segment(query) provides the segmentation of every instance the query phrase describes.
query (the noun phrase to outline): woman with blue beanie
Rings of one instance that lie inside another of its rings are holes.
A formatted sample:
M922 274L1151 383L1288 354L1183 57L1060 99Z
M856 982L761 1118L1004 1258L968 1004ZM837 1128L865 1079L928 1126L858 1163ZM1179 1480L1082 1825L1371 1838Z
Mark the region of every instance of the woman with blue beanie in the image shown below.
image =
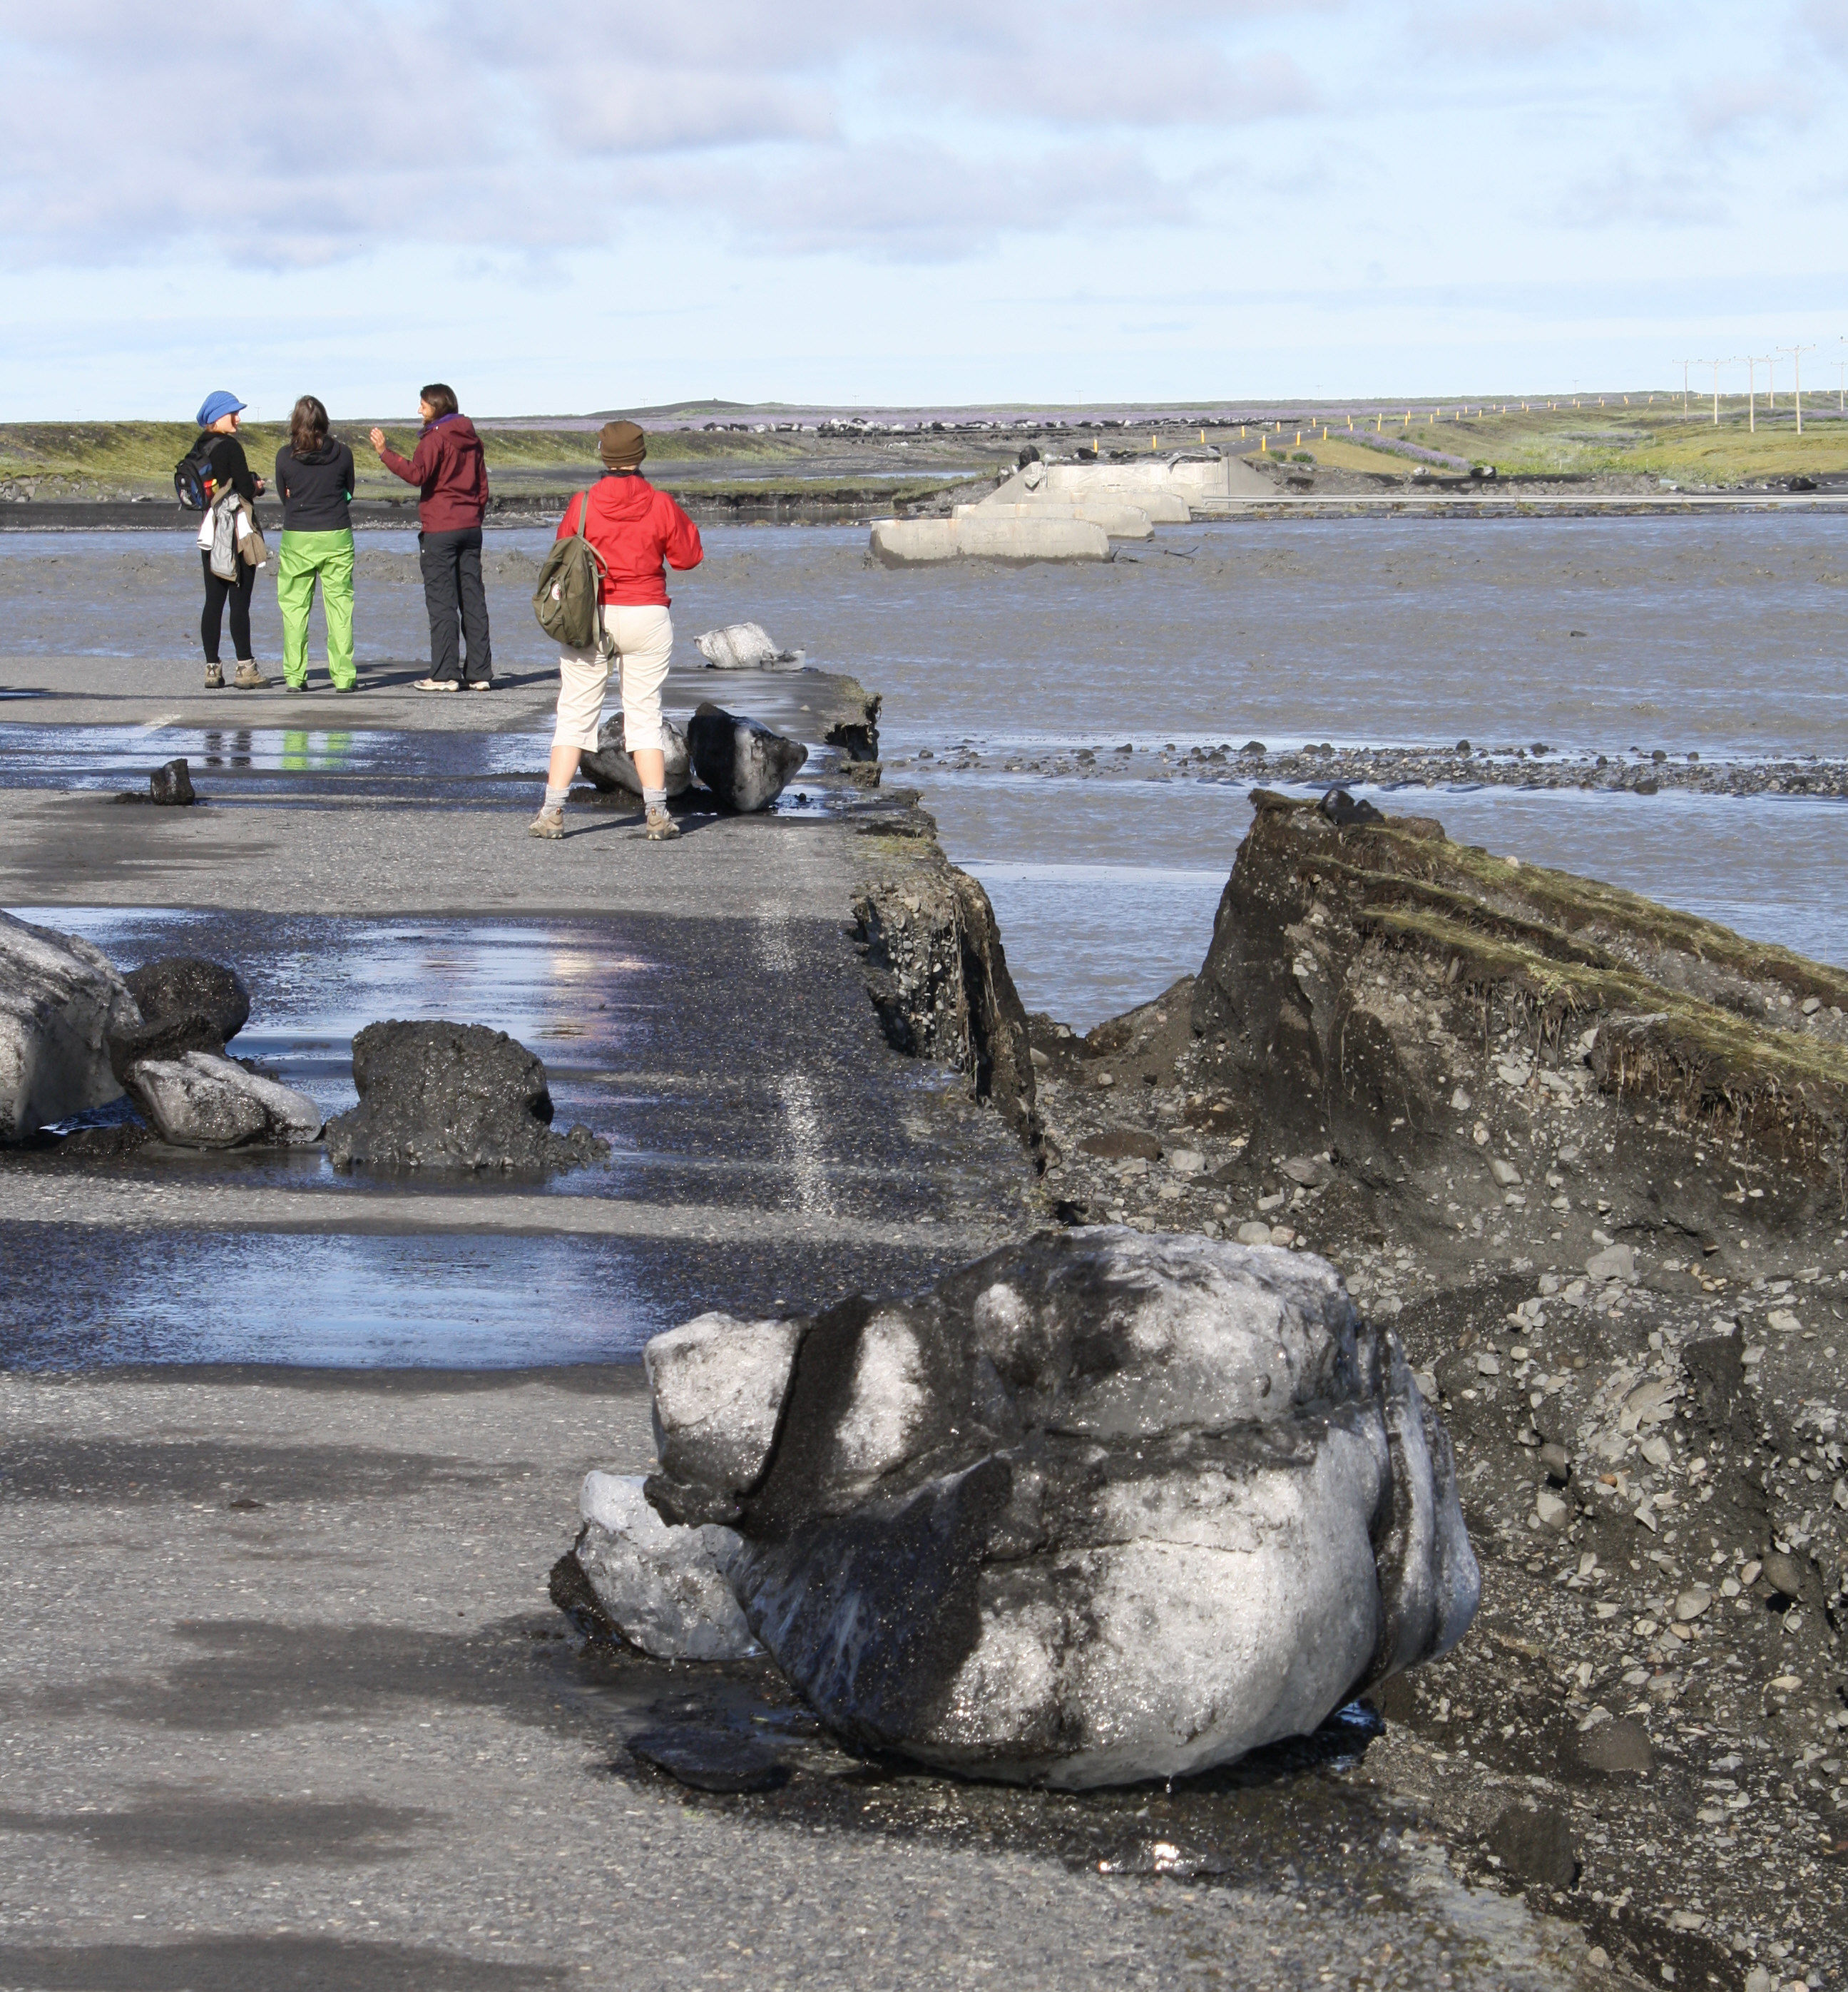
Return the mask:
M249 607L257 569L240 559L235 579L223 579L213 571L210 553L201 548L206 594L199 629L206 662L205 687L219 689L225 684L219 651L224 609L229 602L230 632L238 664L233 684L240 689L263 689L269 680L257 671L253 654ZM222 389L207 395L196 416L200 433L190 454L206 457L217 491L234 489L240 497L252 503L265 486L251 472L237 433L240 414L247 405Z

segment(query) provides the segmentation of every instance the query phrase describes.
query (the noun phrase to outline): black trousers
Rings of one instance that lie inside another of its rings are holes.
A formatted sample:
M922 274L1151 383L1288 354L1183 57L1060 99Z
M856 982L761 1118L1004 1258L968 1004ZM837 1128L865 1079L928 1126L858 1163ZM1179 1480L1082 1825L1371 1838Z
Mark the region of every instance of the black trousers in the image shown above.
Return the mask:
M235 657L240 661L252 658L250 608L256 569L239 560L237 579L227 582L212 571L210 554L200 551L205 582L205 597L199 627L206 662L220 663L220 643L223 610L228 599L231 634Z
M460 682L463 675L459 642L465 640L467 681L486 684L492 677L491 644L481 561L482 531L477 527L419 534L420 561L431 631L431 675L436 679Z

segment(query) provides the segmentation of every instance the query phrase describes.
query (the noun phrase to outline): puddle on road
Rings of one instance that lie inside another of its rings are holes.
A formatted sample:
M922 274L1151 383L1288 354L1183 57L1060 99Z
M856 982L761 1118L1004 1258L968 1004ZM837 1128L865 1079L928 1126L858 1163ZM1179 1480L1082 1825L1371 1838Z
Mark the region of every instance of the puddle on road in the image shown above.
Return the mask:
M478 801L484 807L505 807L507 785L541 779L549 751L550 728L526 733L345 729L309 726L201 728L174 726L66 726L0 724L0 787L56 788L84 791L145 793L149 770L172 758L185 757L199 792L209 801L328 806L371 796L454 807Z
M0 1357L9 1367L73 1369L124 1364L271 1363L309 1367L492 1369L638 1359L642 1346L662 1325L636 1283L632 1254L608 1241L566 1237L172 1233L39 1238L32 1255L43 1272L70 1246L74 1264L60 1271L60 1305L48 1319L19 1293L0 1305Z
M667 968L645 950L626 945L612 923L559 919L496 923L60 906L9 908L16 918L87 939L126 969L162 954L194 952L235 965L252 991L252 1018L231 1049L315 1099L329 1118L356 1103L351 1073L351 1039L366 1024L380 1020L447 1018L505 1031L544 1059L558 1128L581 1120L609 1136L612 1110L632 1103L636 1089L625 1076L650 1063L650 1014L667 1000ZM199 1160L237 1169L246 1182L274 1172L298 1185L305 1162L324 1180L338 1180L323 1159L254 1149ZM549 1178L544 1186L571 1193L607 1188L607 1172L592 1170Z
M1011 1134L984 1109L943 1104L955 1082L931 1066L866 1063L865 993L855 977L808 972L827 946L845 950L837 926L793 946L791 974L804 1000L765 1005L759 984L742 977L738 923L626 916L491 921L291 918L230 911L12 908L30 922L83 936L127 969L162 954L193 952L237 965L253 992L252 1019L231 1049L312 1096L329 1116L353 1104L351 1038L373 1020L445 1017L505 1030L544 1059L560 1129L581 1120L612 1144L607 1164L541 1178L333 1171L321 1151L145 1151L104 1160L39 1151L0 1158L0 1173L56 1185L75 1218L89 1183L222 1198L214 1219L254 1189L311 1193L312 1235L61 1222L0 1226L2 1253L32 1271L0 1291L0 1362L27 1366L185 1360L497 1367L633 1357L649 1336L712 1307L751 1313L829 1305L853 1291L912 1291L967 1255L949 1239L1021 1166ZM639 1238L423 1230L414 1199L434 1208L459 1192L787 1213L787 1234L748 1246L711 1242L694 1213ZM898 1243L827 1235L834 1219L912 1225ZM394 1207L374 1221L365 1206L384 1193Z

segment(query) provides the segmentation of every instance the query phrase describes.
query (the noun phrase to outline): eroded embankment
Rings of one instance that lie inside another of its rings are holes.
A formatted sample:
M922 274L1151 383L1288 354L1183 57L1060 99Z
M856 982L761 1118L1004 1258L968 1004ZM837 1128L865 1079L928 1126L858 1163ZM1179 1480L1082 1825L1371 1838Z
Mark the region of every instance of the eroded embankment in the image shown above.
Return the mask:
M1261 794L1199 974L1081 1039L1045 1018L1031 1020L1052 1194L1064 1218L1266 1236L1325 1254L1366 1308L1391 1318L1450 1424L1485 1588L1479 1625L1449 1659L1388 1686L1386 1733L1366 1760L1389 1789L1442 1808L1457 1845L1481 1872L1532 1888L1645 1969L1739 1985L1748 1971L1840 1973L1848 1921L1848 1686L1839 1642L1848 1610L1848 1492L1839 1349L1848 1345L1842 1165L1848 1082L1848 977L1611 887L1454 844L1430 820L1335 820L1322 808Z

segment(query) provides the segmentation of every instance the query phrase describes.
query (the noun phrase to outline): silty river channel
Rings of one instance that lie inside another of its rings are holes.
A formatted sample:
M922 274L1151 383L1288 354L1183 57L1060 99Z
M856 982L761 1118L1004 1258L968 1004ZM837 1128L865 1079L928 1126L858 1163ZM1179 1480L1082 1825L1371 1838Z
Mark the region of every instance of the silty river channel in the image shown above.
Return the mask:
M742 619L882 694L885 785L918 787L950 855L987 885L1026 1003L1085 1028L1198 967L1255 786L1326 786L1304 747L1371 776L1346 785L1392 812L1437 815L1452 837L1608 880L1822 960L1848 962L1848 810L1838 796L1766 781L1767 764L1817 766L1838 790L1848 753L1843 682L1848 520L1828 516L1231 523L1174 528L1100 566L885 570L868 561L864 527L711 527L703 567L673 579L677 661L694 664L700 631ZM394 752L461 754L455 776L517 828L545 759L544 732L403 745L367 731L363 697L330 728L320 701L305 714L227 694L223 734L82 728L56 739L0 721L0 781L45 781L46 753L73 785L120 787L171 752L213 768L390 772ZM0 534L0 684L29 691L34 654L168 657L197 653L198 556L179 533ZM361 534L356 634L360 666L415 663L427 641L413 534ZM529 605L545 530L492 533L486 554L497 670L544 671L552 657ZM256 591L256 649L273 675L280 645L271 568Z

